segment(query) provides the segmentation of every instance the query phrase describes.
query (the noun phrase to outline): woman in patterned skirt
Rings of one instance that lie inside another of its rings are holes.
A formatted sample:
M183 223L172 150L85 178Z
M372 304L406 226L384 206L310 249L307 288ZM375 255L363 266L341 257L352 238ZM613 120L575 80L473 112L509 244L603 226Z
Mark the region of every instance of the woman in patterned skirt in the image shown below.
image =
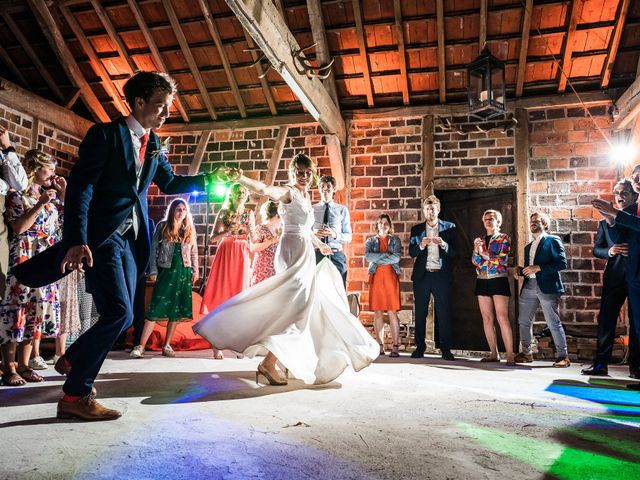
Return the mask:
M232 297L247 289L250 284L251 268L249 240L255 225L253 211L244 208L249 196L248 189L236 182L229 189L224 203L216 218L210 242L220 241L213 259L202 300L200 313L205 314ZM224 355L217 349L213 347L214 359L223 359Z
M11 267L21 263L51 246L59 240L59 223L63 207L66 184L64 178L55 175L55 160L45 153L35 150L29 150L25 156L25 168L29 181L27 189L23 192L10 192L6 198L6 211L7 221L14 235L10 243L9 267ZM2 376L5 386L19 386L29 382L40 382L44 380L29 367L29 362L33 341L44 336L58 336L60 324L60 307L57 283L38 288L30 288L19 283L9 270L3 301L0 305L0 341L5 372ZM14 361L17 351L17 367Z
M389 320L393 342L393 349L389 357L399 357L399 324L397 312L400 308L400 283L399 279L402 248L400 238L394 235L390 216L382 213L376 220L377 235L368 239L365 244L365 259L370 262L369 267L369 299L370 309L374 311L374 326L380 349L379 354L384 356L384 310L388 312Z
M278 207L276 203L272 201L267 201L261 208L260 213L263 220L261 225L257 226L254 233L250 247L250 251L255 254L253 263L251 279L251 286L256 284L276 274L275 273L274 259L282 228L282 223L278 211Z
M163 356L174 357L175 355L170 343L179 320L192 319L192 284L198 280L198 255L195 231L192 218L185 200L179 198L172 201L163 221L159 222L154 232L150 259L149 280L155 283L141 338L141 344L134 347L132 354L135 358L142 358L145 348L157 320L167 320L167 332L162 352Z

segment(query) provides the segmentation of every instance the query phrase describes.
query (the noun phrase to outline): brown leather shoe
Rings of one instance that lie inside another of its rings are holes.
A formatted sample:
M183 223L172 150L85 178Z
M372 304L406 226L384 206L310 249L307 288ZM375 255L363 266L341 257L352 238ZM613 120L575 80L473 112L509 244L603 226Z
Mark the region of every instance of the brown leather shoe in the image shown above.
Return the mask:
M96 401L94 395L88 395L75 402L66 402L61 399L58 401L57 412L57 418L62 419L77 419L87 421L96 421L115 420L121 416L121 412L111 409L106 408Z
M529 363L533 362L533 356L534 355L530 354L519 353L515 355L514 360L517 363Z
M556 360L553 364L553 367L560 368L565 368L569 367L571 363L569 358L567 357L563 357L565 358L560 358Z
M71 369L71 363L67 360L65 355L62 355L57 361L54 366L54 368L59 374L67 376Z

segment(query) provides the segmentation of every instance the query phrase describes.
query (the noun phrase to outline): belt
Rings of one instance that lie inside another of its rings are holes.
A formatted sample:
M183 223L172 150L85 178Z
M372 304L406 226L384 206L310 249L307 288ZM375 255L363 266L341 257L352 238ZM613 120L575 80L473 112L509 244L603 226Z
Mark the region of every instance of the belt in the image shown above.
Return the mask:
M439 271L442 269L436 269L426 268L425 271L431 273L441 272Z

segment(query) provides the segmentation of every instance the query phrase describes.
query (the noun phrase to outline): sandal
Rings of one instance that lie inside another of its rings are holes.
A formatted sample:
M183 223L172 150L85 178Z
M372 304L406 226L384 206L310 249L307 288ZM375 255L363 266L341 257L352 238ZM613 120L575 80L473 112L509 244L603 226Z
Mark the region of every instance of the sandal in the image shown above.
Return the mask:
M222 360L225 358L224 355L221 350L214 349L213 354L213 358L217 360Z
M15 387L24 385L28 382L17 373L5 373L1 377L4 385L6 386Z
M480 359L480 362L487 363L499 363L500 361L501 360L497 357L493 357L487 356L489 357L484 357Z
M399 345L395 344L394 343L392 352L389 355L389 357L396 358L400 356L398 351Z
M34 383L44 382L44 378L39 375L35 373L35 371L30 368L20 372L16 372L27 382Z

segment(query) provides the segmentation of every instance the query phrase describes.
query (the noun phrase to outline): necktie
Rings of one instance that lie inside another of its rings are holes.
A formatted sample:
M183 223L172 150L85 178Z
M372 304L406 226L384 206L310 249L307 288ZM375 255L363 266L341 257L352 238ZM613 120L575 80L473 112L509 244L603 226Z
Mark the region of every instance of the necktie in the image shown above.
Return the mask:
M325 208L323 218L323 227L328 225L329 219L329 203L325 203ZM323 237L323 241L324 243L328 243L328 237Z
M141 167L143 163L145 158L146 149L148 141L149 133L145 133L140 139L141 145L139 153L139 158Z

